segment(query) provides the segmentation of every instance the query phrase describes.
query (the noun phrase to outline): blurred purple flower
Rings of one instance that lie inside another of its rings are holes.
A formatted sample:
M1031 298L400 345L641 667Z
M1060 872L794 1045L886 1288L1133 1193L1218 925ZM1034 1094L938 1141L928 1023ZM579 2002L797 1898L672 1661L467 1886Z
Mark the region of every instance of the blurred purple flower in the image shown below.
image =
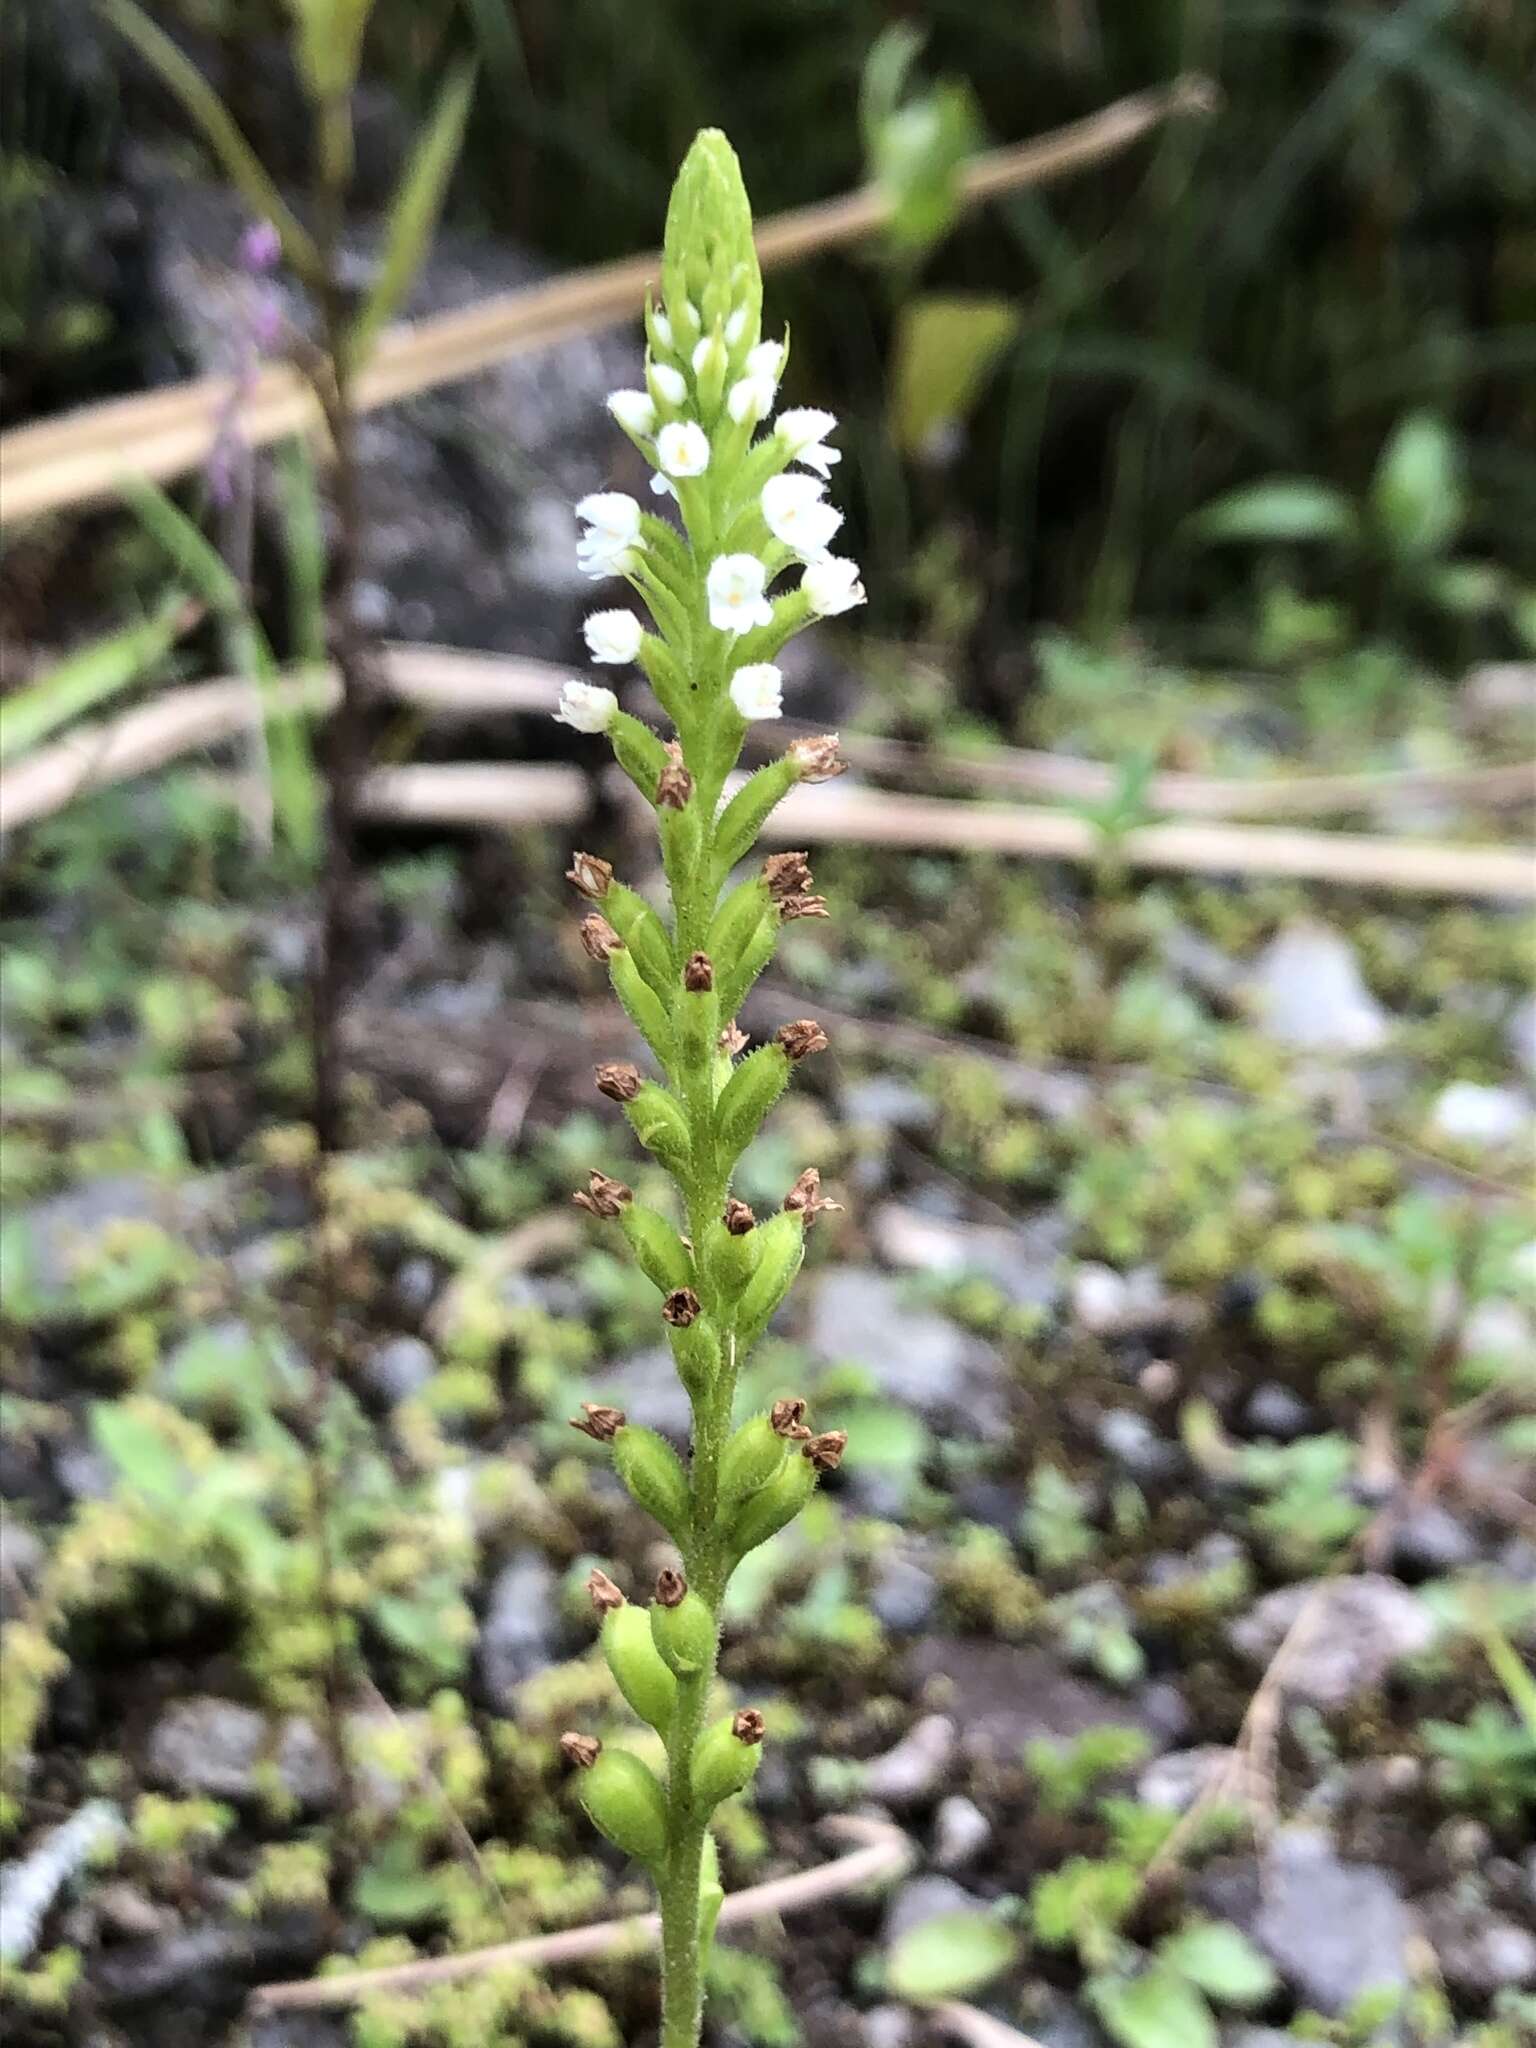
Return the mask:
M250 224L241 237L238 258L241 267L252 275L263 275L275 269L281 258L281 243L277 228L267 220Z

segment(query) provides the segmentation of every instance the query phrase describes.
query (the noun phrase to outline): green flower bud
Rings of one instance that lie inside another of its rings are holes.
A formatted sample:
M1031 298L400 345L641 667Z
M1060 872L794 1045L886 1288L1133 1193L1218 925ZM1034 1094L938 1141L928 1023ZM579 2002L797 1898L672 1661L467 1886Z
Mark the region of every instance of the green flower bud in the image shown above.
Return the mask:
M628 948L622 945L607 955L607 964L613 989L622 1007L662 1065L671 1066L674 1058L674 1037L670 1020L662 1000L644 978Z
M704 1238L702 1263L711 1299L721 1306L738 1301L757 1267L758 1243L753 1213L747 1205L734 1198L727 1203L723 1220L709 1226Z
M650 1429L626 1423L613 1438L613 1457L616 1472L633 1499L656 1520L673 1540L681 1545L689 1531L691 1520L691 1497L686 1473L676 1453L664 1439Z
M606 1613L600 1637L604 1657L624 1698L635 1713L665 1738L676 1702L677 1680L656 1649L646 1610L626 1602Z
M770 1481L746 1501L730 1524L728 1542L731 1556L737 1561L778 1533L796 1517L812 1497L817 1481L816 1469L806 1457L797 1454L789 1457Z
M699 312L712 324L732 307L746 306L748 321L757 322L761 305L761 280L752 234L752 214L736 156L725 136L717 129L701 129L679 169L670 198L663 245L662 289L675 343L691 349L700 329Z
M640 1758L627 1751L606 1749L590 1738L568 1735L562 1739L562 1752L581 1770L577 1792L589 1817L602 1834L620 1850L656 1870L664 1863L666 1851L666 1801L661 1783Z
M722 1160L734 1160L756 1136L762 1121L787 1086L791 1064L783 1048L776 1042L753 1051L737 1065L716 1106L716 1132Z
M659 1573L654 1601L649 1611L653 1644L670 1671L684 1678L707 1669L715 1652L716 1627L713 1615L704 1600L689 1588L682 1573L668 1568Z
M645 1081L624 1107L626 1115L642 1144L673 1172L686 1174L690 1160L689 1128L681 1104L657 1083Z
M653 990L664 998L671 988L674 971L671 946L660 920L643 898L623 884L611 881L602 898L604 912L635 957L635 963Z
M619 1220L639 1266L656 1287L665 1294L689 1285L694 1276L687 1252L674 1228L657 1210L638 1202L631 1202L620 1211Z
M711 1319L699 1311L698 1298L690 1288L675 1291L663 1304L663 1314L679 1376L689 1393L698 1397L714 1383L720 1361L720 1345L717 1330ZM692 1315L671 1312L680 1296L685 1296L692 1305Z
M663 743L651 729L630 715L620 711L615 713L606 730L620 766L648 801L652 800L668 758Z
M734 1433L723 1452L719 1472L719 1490L722 1501L733 1507L768 1484L776 1475L790 1448L785 1439L777 1433L767 1415L759 1415L752 1418Z
M745 1790L755 1776L761 1757L764 1728L763 1715L752 1708L723 1717L704 1731L695 1749L691 1777L691 1786L695 1810L710 1813L724 1800Z
M720 1873L718 1849L712 1834L705 1834L701 1867L699 1936L703 1958L707 1961L724 1896Z
M794 762L787 755L753 773L726 806L717 824L715 840L716 867L721 879L752 849L768 816L799 779Z
M711 422L720 410L729 368L729 355L718 329L699 345L694 358L697 397L701 415Z
M679 1059L692 1069L708 1071L713 1059L719 1030L719 999L716 991L714 966L708 954L701 951L692 955L684 965L681 989L673 999Z
M801 1214L779 1211L754 1233L759 1240L756 1270L737 1303L736 1325L739 1349L745 1350L767 1325L794 1280L804 1255L804 1227Z

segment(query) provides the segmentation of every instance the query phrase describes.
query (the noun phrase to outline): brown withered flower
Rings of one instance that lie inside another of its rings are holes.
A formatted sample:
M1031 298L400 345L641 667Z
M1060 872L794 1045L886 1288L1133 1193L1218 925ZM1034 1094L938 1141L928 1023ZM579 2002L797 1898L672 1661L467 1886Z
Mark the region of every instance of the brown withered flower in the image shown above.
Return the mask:
M734 1738L748 1746L755 1746L763 1741L766 1730L765 1716L757 1709L748 1708L737 1711L731 1722L731 1732Z
M821 1184L819 1170L809 1166L801 1173L783 1201L782 1208L787 1212L801 1214L805 1228L810 1229L822 1211L842 1212L843 1205L820 1194Z
M697 1295L691 1288L683 1287L672 1291L663 1300L661 1312L664 1320L673 1327L685 1328L691 1325L701 1313L702 1305Z
M687 1580L681 1571L667 1566L661 1570L656 1580L654 1597L658 1605L670 1610L679 1607L688 1593Z
M572 883L578 891L592 901L601 901L613 881L614 871L612 865L598 857L578 850L573 856L573 865L566 873L566 879Z
M568 1763L583 1770L591 1768L597 1762L602 1750L602 1744L597 1738L568 1731L560 1737L559 1746L562 1755Z
M756 1227L756 1216L748 1204L734 1197L727 1201L723 1215L724 1226L732 1236L745 1236Z
M805 1423L807 1403L802 1397L785 1397L776 1400L770 1412L770 1423L775 1433L787 1441L804 1441L809 1439L812 1433Z
M694 779L684 764L680 743L675 740L667 743L668 760L659 777L655 800L657 808L683 809L694 794Z
M627 1604L624 1594L611 1578L599 1569L594 1568L586 1581L586 1590L597 1612L602 1616Z
M762 864L762 877L768 888L771 898L777 903L786 897L811 889L813 879L807 852L801 851L786 851L769 855Z
M802 919L827 918L829 914L827 899L819 894L799 893L782 898L778 906L781 923Z
M815 783L831 779L845 772L849 764L840 755L838 734L825 735L796 739L788 746L787 755L799 781Z
M618 1103L634 1101L640 1090L643 1080L637 1068L630 1063L618 1062L606 1062L597 1066L595 1073L596 1086L601 1094Z
M792 1063L796 1063L810 1055L828 1048L829 1040L821 1025L813 1020L801 1019L782 1026L776 1034L776 1040Z
M598 913L592 913L582 920L579 929L581 943L589 958L601 962L624 948L624 941L611 924Z
M604 1220L613 1220L619 1217L624 1207L633 1200L633 1191L625 1183L605 1175L596 1169L589 1169L588 1189L573 1192L572 1202L594 1216Z
M581 1416L570 1419L569 1426L600 1443L611 1443L627 1421L626 1412L616 1407L583 1402Z
M717 1048L726 1057L733 1058L739 1055L746 1047L749 1042L748 1036L733 1019L721 1031L717 1040Z
M828 1472L836 1470L842 1461L848 1440L847 1432L839 1430L812 1436L803 1443L802 1451L819 1472Z
M708 954L698 951L691 955L685 964L683 972L683 983L685 990L691 993L706 993L712 991L714 984L714 966Z

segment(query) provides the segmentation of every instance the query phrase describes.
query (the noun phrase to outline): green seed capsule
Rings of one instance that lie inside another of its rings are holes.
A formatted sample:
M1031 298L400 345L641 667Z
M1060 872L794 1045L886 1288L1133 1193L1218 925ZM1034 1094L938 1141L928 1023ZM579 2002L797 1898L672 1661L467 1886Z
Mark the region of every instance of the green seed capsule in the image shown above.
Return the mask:
M705 1835L701 1868L699 1935L702 1953L707 1961L724 1895L720 1874L718 1850L712 1834Z
M785 1440L773 1428L767 1414L754 1417L735 1432L723 1452L719 1472L719 1491L723 1501L734 1506L757 1492L774 1478L790 1449Z
M735 1233L720 1222L710 1224L704 1235L702 1264L711 1298L721 1305L738 1302L755 1272L758 1258L758 1233L754 1227ZM744 1205L734 1204L735 1208L750 1216Z
M736 1323L739 1348L744 1352L765 1328L793 1282L804 1255L804 1226L801 1214L781 1211L773 1216L753 1234L759 1242L755 1272L739 1299Z
M789 1059L781 1046L775 1042L752 1051L737 1065L716 1107L716 1132L722 1159L734 1159L754 1138L766 1114L786 1087L790 1070Z
M653 1430L626 1423L613 1438L613 1459L619 1478L636 1502L651 1514L673 1540L681 1544L690 1529L691 1503L687 1478L679 1458L668 1443Z
M700 1315L686 1327L669 1323L667 1331L679 1377L690 1394L699 1396L713 1384L719 1370L720 1356L719 1337L709 1316Z
M759 874L736 886L725 900L710 925L706 948L721 973L731 974L758 927L772 909L772 900L766 883Z
M691 1782L695 1810L709 1813L724 1800L745 1790L755 1775L762 1755L762 1717L751 1709L715 1721L701 1736L694 1753Z
M727 1013L737 1010L758 977L772 961L778 942L780 923L778 912L774 910L762 919L741 952L732 971L722 979L721 994L722 1007Z
M747 1499L729 1526L729 1550L737 1560L767 1541L794 1520L814 1494L817 1477L815 1469L804 1455L789 1456L770 1481Z
M631 1202L623 1208L619 1219L639 1267L664 1294L689 1285L694 1278L688 1254L674 1228L658 1211L638 1202Z
M667 1091L654 1082L645 1082L634 1097L624 1105L625 1113L642 1144L674 1173L686 1173L690 1160L690 1139L689 1128L682 1108Z
M586 1812L599 1831L619 1849L656 1870L664 1861L666 1846L666 1811L664 1790L652 1771L632 1752L605 1748L590 1767L581 1772L577 1789Z
M610 883L602 899L603 911L634 955L636 964L653 990L663 997L672 983L673 965L671 946L661 922L649 905L634 891L617 881Z
M627 946L611 953L607 961L612 986L621 1005L658 1059L665 1067L672 1064L674 1045L672 1024L662 999L645 978Z
M665 1737L676 1701L677 1681L656 1650L646 1610L628 1603L605 1614L600 1638L604 1656L624 1698L637 1715Z
M674 997L673 1012L676 1024L676 1040L680 1061L687 1067L707 1072L714 1055L719 1031L719 997L713 985L707 988L691 988L685 985Z
M678 1572L664 1571L658 1580L657 1597L649 1609L651 1633L656 1648L668 1669L685 1678L706 1669L715 1653L716 1625L709 1607L699 1595L688 1588Z
M716 872L722 877L750 851L770 813L796 783L798 775L793 760L787 755L752 774L722 812L715 833Z

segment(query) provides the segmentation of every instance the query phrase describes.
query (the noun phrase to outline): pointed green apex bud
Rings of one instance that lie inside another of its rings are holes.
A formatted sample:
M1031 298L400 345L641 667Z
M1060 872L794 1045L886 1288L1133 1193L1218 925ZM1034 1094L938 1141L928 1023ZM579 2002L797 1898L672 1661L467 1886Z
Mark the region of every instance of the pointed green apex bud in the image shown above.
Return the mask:
M691 347L696 337L745 307L744 326L755 340L761 308L761 279L753 241L751 211L737 156L720 129L703 129L697 135L677 175L670 200L664 237L663 294L674 337Z

